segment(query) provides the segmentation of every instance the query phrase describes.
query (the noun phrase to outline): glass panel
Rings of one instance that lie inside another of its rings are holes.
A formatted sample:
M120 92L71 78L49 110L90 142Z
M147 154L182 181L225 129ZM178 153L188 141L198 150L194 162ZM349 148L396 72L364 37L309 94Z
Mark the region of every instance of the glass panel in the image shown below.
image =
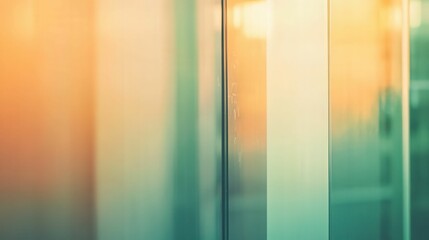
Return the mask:
M97 128L98 218L98 234L101 240L114 239L173 239L184 240L193 239L212 240L220 238L220 216L221 112L221 1L166 0L158 1L146 0L142 1L107 0L98 2L97 13L97 92Z
M227 24L226 28L228 97L228 140L229 146L228 163L229 225L229 240L259 240L266 239L266 111L266 98L265 81L266 71L265 67L266 55L266 29L264 17L266 18L266 2L257 0L227 0Z
M412 240L421 240L426 239L429 235L429 151L429 69L428 65L429 61L429 1L423 0L412 0L410 3L410 59L411 66L410 77L410 151L411 157L410 161L411 179L411 232Z
M13 1L0 1L0 196L0 239L70 240L81 239L125 239L186 240L190 239L215 240L221 237L221 171L221 0L56 0L17 0Z
M312 0L271 0L269 5L270 21L267 43L267 166L268 171L267 190L268 240L288 239L293 240L329 240L328 226L329 212L329 179L328 164L329 160L328 113L328 1Z
M330 23L330 75L331 163L330 216L330 232L332 240L362 240L396 240L403 239L403 218L402 135L401 87L402 83L402 40L402 0L331 0Z

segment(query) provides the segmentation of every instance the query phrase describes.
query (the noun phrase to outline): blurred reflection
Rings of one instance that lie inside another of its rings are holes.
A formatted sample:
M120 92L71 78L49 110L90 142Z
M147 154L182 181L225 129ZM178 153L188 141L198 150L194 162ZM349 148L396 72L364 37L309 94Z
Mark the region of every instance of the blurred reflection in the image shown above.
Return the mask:
M93 1L75 0L18 0L14 1L0 1L0 195L0 239L41 239L45 240L72 239L154 239L158 240L189 239L215 240L220 238L220 226L221 72L221 21L220 0L162 0L158 1L106 0Z
M429 150L429 53L429 1L422 1L412 0L410 3L410 54L411 70L410 75L411 79L410 86L410 146L411 157L410 161L411 173L411 228L412 240L421 240L426 239L429 234Z
M94 14L91 9L91 2L81 0L47 1L19 0L15 1L0 1L0 196L0 239L53 239L92 239L94 235L94 175L93 170L94 156L93 141L94 137L93 120L93 37L91 33Z
M331 201L330 208L331 214L330 223L331 239L338 240L346 239L387 240L402 239L402 152L401 81L401 0L351 0L347 1L331 0L330 43L330 96L331 118Z
M227 0L227 39L228 105L229 173L229 239L234 240L255 240L266 239L266 99L266 37L266 2L250 0Z
M98 233L100 239L176 239L180 240L195 239L209 240L220 239L220 150L221 48L221 28L220 1L165 0L159 1L132 1L112 0L99 2L97 9L97 50L98 54L97 69L97 131Z

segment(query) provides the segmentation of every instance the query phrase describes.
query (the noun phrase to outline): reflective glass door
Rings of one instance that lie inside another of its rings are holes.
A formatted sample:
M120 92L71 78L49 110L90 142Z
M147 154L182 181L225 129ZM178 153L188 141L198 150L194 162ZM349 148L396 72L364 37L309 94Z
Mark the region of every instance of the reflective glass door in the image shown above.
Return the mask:
M69 240L137 240L141 239L170 240L429 240L429 177L429 147L427 57L429 1L424 0L247 0L17 0L0 2L0 239Z

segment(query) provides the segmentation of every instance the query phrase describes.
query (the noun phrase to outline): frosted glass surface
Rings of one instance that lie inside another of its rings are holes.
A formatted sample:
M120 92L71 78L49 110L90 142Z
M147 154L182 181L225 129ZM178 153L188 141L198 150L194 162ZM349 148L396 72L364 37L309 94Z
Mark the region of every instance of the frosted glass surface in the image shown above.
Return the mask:
M165 240L219 240L221 235L221 91L222 75L221 0L215 0L30 0L0 1L0 239L21 240L138 240L142 239Z
M330 83L330 120L331 162L330 207L330 232L331 240L361 240L403 240L404 226L403 204L404 194L403 189L402 96L402 1L398 0L383 1L379 0L352 0L348 1L332 0L330 4L330 63L329 67Z

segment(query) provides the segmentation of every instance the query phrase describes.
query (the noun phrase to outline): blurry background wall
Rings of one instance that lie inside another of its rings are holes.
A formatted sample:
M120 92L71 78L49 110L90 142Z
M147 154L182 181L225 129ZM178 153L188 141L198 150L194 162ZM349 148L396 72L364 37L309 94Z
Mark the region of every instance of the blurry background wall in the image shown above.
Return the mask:
M0 226L0 239L218 239L220 234L221 94L221 7L219 0L188 1L131 1L102 0L96 1L68 1L21 0L0 2Z

